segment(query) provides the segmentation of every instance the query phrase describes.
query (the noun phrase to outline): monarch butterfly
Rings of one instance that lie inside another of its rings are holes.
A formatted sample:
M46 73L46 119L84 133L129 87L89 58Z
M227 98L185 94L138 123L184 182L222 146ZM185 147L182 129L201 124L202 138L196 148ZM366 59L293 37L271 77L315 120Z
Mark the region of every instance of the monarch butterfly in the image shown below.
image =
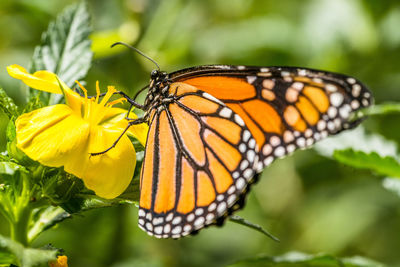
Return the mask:
M179 238L198 231L208 225L221 223L228 214L241 207L242 202L257 174L276 159L291 153L299 148L304 148L325 137L356 126L360 121L349 121L351 113L372 103L372 95L364 85L354 78L345 75L305 68L289 67L259 67L216 65L199 66L170 73L162 72L154 61L159 69L151 71L151 77L144 106L128 98L130 104L146 111L142 118L130 122L130 125L145 122L149 123L149 130L140 180L139 226L149 234L159 238Z

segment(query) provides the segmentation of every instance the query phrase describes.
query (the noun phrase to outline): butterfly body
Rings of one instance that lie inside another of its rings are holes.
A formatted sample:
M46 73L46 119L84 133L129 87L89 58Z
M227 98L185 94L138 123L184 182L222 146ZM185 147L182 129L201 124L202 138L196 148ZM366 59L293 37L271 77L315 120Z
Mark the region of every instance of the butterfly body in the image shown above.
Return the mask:
M372 101L371 93L356 79L344 75L310 69L290 67L256 67L217 65L211 65L186 69L168 74L160 71L153 71L144 105L144 118L150 125L140 183L139 226L151 235L162 238L178 238L192 233L208 225L222 221L226 214L239 208L255 176L276 159L291 153L299 148L304 148L327 136L358 125L359 121L349 121L350 114L359 109L370 105Z

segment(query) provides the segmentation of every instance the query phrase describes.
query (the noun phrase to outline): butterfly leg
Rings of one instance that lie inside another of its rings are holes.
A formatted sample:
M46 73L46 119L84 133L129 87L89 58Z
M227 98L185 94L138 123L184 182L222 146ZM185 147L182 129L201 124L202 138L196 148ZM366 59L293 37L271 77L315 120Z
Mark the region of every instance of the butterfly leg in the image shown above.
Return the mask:
M139 118L128 122L128 126L125 128L121 134L114 142L110 147L103 151L94 153L90 153L90 156L96 156L101 155L106 153L116 146L119 141L122 137L132 125L140 124L145 122L145 119L143 118Z

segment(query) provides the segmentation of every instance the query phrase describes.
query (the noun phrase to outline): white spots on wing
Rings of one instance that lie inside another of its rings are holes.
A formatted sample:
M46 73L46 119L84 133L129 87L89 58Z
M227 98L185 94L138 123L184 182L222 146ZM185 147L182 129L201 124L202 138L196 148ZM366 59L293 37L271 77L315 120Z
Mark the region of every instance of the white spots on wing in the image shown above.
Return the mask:
M272 136L270 139L270 144L275 147L276 146L277 146L281 143L281 139L277 136Z
M242 178L238 178L236 181L236 186L238 189L239 190L245 189L244 188L246 184L246 181Z
M221 104L219 105L224 105L220 100L209 94L204 92L203 94L203 98L204 97L215 102Z
M330 118L332 118L336 117L337 113L337 108L333 107L329 107L327 113Z
M334 131L335 129L335 125L333 121L329 121L327 125L328 130L330 131Z
M331 84L327 84L326 87L325 87L328 92L336 92L338 89L336 85Z
M245 125L243 119L237 114L235 114L234 117L236 123L243 127Z
M173 213L171 213L167 215L166 220L168 222L172 220L173 218Z
M286 152L284 147L282 146L280 146L276 148L274 152L275 156L278 157L282 157L284 156Z
M239 146L239 150L242 154L243 153L245 152L247 148L245 144L243 143L242 142Z
M253 139L250 139L249 144L248 142L249 147L253 149L254 147L255 149L256 143L255 139L251 138Z
M350 77L348 79L347 77L347 82L351 84L357 83L356 82L356 80L354 78Z
M298 69L298 75L301 76L306 76L307 75L307 71L304 69Z
M293 88L299 91L301 91L304 87L304 83L300 82L295 82L290 86Z
M246 66L241 65L237 66L237 69L240 70L244 70L247 68L245 67Z
M168 234L169 233L171 229L171 225L170 224L166 224L164 227L164 233Z
M343 102L344 98L342 94L340 93L332 93L330 96L330 101L332 105L336 107L340 106Z
M227 204L224 202L220 202L222 203L218 204L217 211L218 214L222 214L225 213L225 212L227 208Z
M208 210L210 212L211 212L215 210L217 205L214 201L213 203L209 205Z
M253 83L257 78L257 76L247 76L247 81L249 84L253 84Z
M294 150L295 152L296 146L293 144L291 144L287 146L287 151L288 153L292 153Z
M203 208L198 208L197 210L196 208L195 215L199 216L203 214L204 212Z
M272 146L268 144L264 145L264 146L262 150L263 155L265 156L269 155L272 151Z
M210 214L207 214L206 219L207 222L211 222L215 217L216 216L212 213L208 213Z
M251 135L250 131L246 130L243 132L243 141L247 142L251 136Z
M295 139L293 133L290 131L286 130L283 135L283 138L285 143L289 143L293 141Z
M354 110L358 109L360 106L360 102L357 100L353 100L351 103L351 108Z
M307 138L312 136L313 132L311 129L307 129L304 134L305 137Z
M153 220L153 224L156 225L163 223L164 219L163 217L158 217L160 218L154 218Z
M301 148L305 147L306 143L305 139L302 137L298 138L296 141L297 145Z
M254 162L256 154L253 150L249 150L248 152L247 150L247 157L248 161L253 162Z
M269 68L260 68L260 72L265 73L270 71Z
M275 82L273 80L269 79L265 79L265 81L264 79L262 83L263 87L264 88L270 90L272 90L274 88L275 84Z
M317 130L320 131L324 130L326 127L326 122L324 120L320 120L317 125Z
M252 177L254 173L252 169L246 169L243 174L244 177L248 180Z
M350 105L346 104L344 105L339 109L339 113L342 118L347 119L350 115L351 109Z
M163 227L161 226L157 226L159 227L155 227L154 230L155 234L162 234Z
M175 224L179 224L182 220L183 219L179 216L177 217L176 217L172 220L172 224L177 225Z
M194 220L195 216L192 212L191 214L189 214L186 218L187 221L190 222ZM213 204L215 204L214 202ZM210 206L211 208L211 205Z
M273 156L268 156L270 157L265 158L263 162L265 166L267 166L271 164L273 162L274 158Z
M138 212L139 217L144 217L145 215L145 211L143 209L139 209L139 214Z
M232 114L232 110L226 107L224 107L220 110L219 115L226 118L230 118Z
M282 77L286 77L290 76L290 72L286 71L281 71L281 75Z
M355 97L359 97L360 93L362 88L361 89L361 85L357 84L354 84L352 87L352 95Z
M240 170L244 170L245 169L249 166L249 162L247 160L243 160L240 165Z
M147 222L145 226L147 227L145 228L149 231L152 231L153 229L153 225L149 222Z
M177 226L174 228L173 229L171 233L174 234L178 234L182 232L182 227L181 226Z
M233 194L236 190L235 186L233 185L231 186L230 187L227 192L229 195Z

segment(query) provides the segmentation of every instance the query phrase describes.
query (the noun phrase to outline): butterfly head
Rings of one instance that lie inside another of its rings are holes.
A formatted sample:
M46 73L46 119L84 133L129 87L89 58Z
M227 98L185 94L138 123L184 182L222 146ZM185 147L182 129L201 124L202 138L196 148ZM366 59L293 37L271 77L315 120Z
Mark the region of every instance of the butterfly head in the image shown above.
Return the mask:
M147 107L154 106L151 104L156 104L162 97L167 95L168 93L168 85L172 82L169 80L169 76L167 72L161 71L156 69L151 72L150 76L149 91L145 101L145 106Z

